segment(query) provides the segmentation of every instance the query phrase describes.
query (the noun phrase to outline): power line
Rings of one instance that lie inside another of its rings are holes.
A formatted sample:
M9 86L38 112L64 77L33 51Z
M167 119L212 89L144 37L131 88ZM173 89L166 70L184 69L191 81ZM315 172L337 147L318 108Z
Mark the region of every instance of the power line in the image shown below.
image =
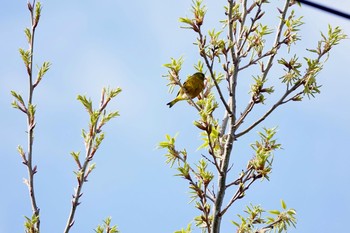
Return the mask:
M327 12L338 16L343 17L350 20L350 14L342 12L339 11L322 5L312 2L305 0L299 0L300 3L322 10Z

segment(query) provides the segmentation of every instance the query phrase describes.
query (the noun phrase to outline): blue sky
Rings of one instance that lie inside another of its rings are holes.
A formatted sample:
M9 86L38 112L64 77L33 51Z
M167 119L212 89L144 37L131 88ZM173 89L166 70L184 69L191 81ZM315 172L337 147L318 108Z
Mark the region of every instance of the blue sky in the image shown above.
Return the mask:
M34 162L39 166L36 178L36 190L42 217L42 232L63 232L70 207L70 201L76 182L73 172L75 164L70 155L71 151L84 151L80 130L87 127L88 119L87 114L75 98L79 94L85 94L98 103L101 89L105 86L119 86L124 90L109 107L119 110L121 115L105 127L106 138L96 156L97 167L84 187L84 194L77 212L76 222L71 232L90 232L108 216L112 216L112 222L118 225L122 232L172 232L186 226L198 212L189 203L189 196L186 182L174 176L175 172L165 164L164 151L154 149L158 142L163 140L166 133L173 135L179 132L178 148L185 148L195 157L201 154L195 149L201 144L198 130L192 125L197 113L183 102L169 110L165 104L175 96L167 92L166 81L161 76L167 72L161 65L168 62L171 57L185 56L185 64L181 74L186 75L193 73L192 65L198 61L197 48L191 44L195 39L194 33L179 28L178 17L189 15L191 1L83 1L42 1L43 9L42 17L36 33L35 58L36 65L48 60L54 64L35 93L34 101L37 105L37 125L35 133ZM283 149L275 153L274 169L269 182L257 182L249 191L245 199L232 208L223 224L224 232L234 231L229 223L249 203L260 204L267 209L280 208L279 200L284 199L288 206L297 209L298 227L289 232L343 232L347 221L350 207L349 154L347 147L350 140L350 118L348 90L350 85L349 59L350 41L345 40L332 51L329 59L319 77L322 85L321 94L317 98L282 106L266 121L237 143L234 176L252 155L249 144L257 139L257 132L262 126L271 127L278 126L277 140L283 145ZM22 183L26 171L16 150L17 145L26 145L25 116L12 108L10 90L15 90L26 96L27 85L25 69L17 51L19 47L26 48L23 30L29 23L29 13L26 8L26 1L5 1L0 10L0 25L2 29L0 73L0 101L2 132L0 136L2 168L0 172L3 182L0 198L0 232L23 232L24 215L31 216L27 187ZM350 22L305 6L296 10L298 15L303 15L305 24L302 28L302 41L297 44L295 50L300 58L307 55L304 50L315 45L321 30L325 32L328 24L341 26L346 34L350 35ZM227 1L208 1L207 26L217 26L217 21L224 18L222 7ZM341 10L350 8L349 0L335 1L328 0L319 2ZM242 93L247 94L247 86L242 86ZM242 97L243 106L249 95ZM266 11L273 12L274 6Z

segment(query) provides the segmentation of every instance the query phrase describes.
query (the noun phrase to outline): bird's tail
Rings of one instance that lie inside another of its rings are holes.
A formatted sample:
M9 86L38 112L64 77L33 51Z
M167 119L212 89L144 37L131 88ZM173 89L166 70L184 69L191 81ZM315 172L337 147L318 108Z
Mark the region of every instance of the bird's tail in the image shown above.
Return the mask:
M179 101L176 99L174 99L174 100L166 104L170 107L168 108L170 108L177 102Z

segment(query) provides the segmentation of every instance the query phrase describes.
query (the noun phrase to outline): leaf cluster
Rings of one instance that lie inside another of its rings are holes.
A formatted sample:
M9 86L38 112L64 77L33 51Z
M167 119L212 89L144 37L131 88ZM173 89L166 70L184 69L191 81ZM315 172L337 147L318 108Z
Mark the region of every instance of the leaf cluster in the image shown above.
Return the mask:
M293 209L287 209L285 202L281 199L281 204L283 211L276 210L272 210L268 211L272 216L264 216L265 210L263 210L261 206L257 205L253 205L247 206L245 211L243 211L247 214L247 218L241 215L237 215L240 219L240 223L234 221L230 221L238 228L236 233L259 233L276 232L280 233L287 232L288 226L295 226L296 222L296 217L295 219L296 211Z
M120 232L117 227L116 225L111 226L111 217L106 218L103 222L103 224L98 226L94 231L97 233L118 233Z

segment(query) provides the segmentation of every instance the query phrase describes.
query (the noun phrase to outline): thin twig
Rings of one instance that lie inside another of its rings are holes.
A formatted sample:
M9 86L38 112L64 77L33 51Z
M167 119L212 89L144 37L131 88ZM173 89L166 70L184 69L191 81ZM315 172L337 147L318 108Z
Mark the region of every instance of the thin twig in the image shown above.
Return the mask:
M90 172L88 169L88 166L93 158L95 152L93 143L100 130L99 123L99 119L102 113L111 99L109 96L105 101L105 94L103 89L102 93L100 105L98 112L98 116L95 123L90 126L88 137L89 137L86 144L86 150L85 159L82 167L79 167L77 174L77 179L78 183L73 196L71 209L68 218L66 226L63 233L68 233L74 224L74 218L78 205L80 204L79 199L83 195L82 190L84 183L87 182L87 177Z
M225 111L224 115L220 129L219 138L221 139L224 135L226 131L227 126L229 117L229 110L228 112L226 108ZM226 69L226 79L228 83L229 87L230 86L229 81L230 83L230 73L229 66L230 62L226 53L224 55L226 63L225 66L226 66L225 71ZM227 103L229 107L231 99L229 99L228 103ZM222 147L221 145L221 141L220 143L220 147Z
M239 71L240 71L249 67L252 65L256 64L257 62L266 57L272 55L274 50L278 49L280 47L281 43L280 42L276 45L269 51L254 59L255 60L250 60L249 63L245 65L240 67L238 70Z
M246 177L248 178L244 181L243 182L243 186L244 184L244 183L251 179L251 180L246 187L245 185L244 188L238 187L237 191L236 192L231 199L227 205L221 212L221 213L219 214L224 215L226 212L234 202L238 199L242 198L244 194L245 191L249 189L249 188L254 182L260 178L259 176L254 176L252 177Z
M306 72L301 80L295 84L294 85L292 88L286 90L285 94L262 116L255 122L246 129L241 132L237 134L236 133L236 138L238 138L247 133L255 127L264 120L265 120L267 116L268 116L278 107L290 101L294 100L295 97L305 92L303 91L301 91L296 94L292 97L286 100L285 99L293 92L303 85L305 81L308 77L309 73L309 71L306 71ZM318 63L325 54L326 56L326 53L320 53L316 59L314 60Z
M212 144L212 141L210 137L210 133L208 131L207 134L208 138L208 142L211 152L213 153L211 154L214 161L215 162L213 162L218 172L221 172L220 169L219 165L217 161L217 159L215 155L214 148Z
M35 123L35 119L34 114L32 115L29 111L25 111L27 118L27 131L28 155L26 164L28 173L28 179L27 184L30 197L33 215L38 218L35 224L36 231L40 233L40 219L39 214L40 210L37 205L35 193L34 175L37 171L36 166L33 166L33 144ZM28 2L28 9L30 10L31 20L31 37L29 43L30 56L29 61L29 66L27 66L28 78L29 85L28 102L28 108L33 105L32 102L34 92L33 81L33 71L32 66L33 68L34 46L34 41L35 31L37 24L35 21L35 0L33 0L33 3Z
M235 128L238 129L240 125L244 122L244 120L249 113L253 108L255 104L254 100L252 98L251 100L244 111L241 115L240 117L235 124Z
M64 233L68 233L71 228L74 224L74 218L76 211L77 208L80 203L79 200L82 195L83 195L82 191L83 185L86 181L85 178L87 170L88 165L92 158L91 157L91 152L93 148L92 146L94 139L96 135L96 129L98 121L96 121L96 122L93 126L93 131L92 129L93 134L89 136L89 142L87 146L86 151L85 160L82 167L79 171L81 174L77 177L78 183L76 189L75 187L75 192L73 196L72 205L70 212L64 232Z
M262 79L265 80L269 71L272 66L272 63L276 54L277 53L273 51L275 51L281 46L280 37L281 39L282 30L283 28L286 15L289 5L289 1L286 1L282 12L281 13L280 21L278 26L276 35L274 43L272 49L265 53L264 55L260 56L254 60L251 61L246 65L238 69L239 70L245 69L246 68L253 64L254 64L261 59L267 56L270 56L267 65L266 69L264 70L262 75ZM251 100L248 104L245 110L241 116L235 124L236 129L241 125L248 114L253 108L255 104L255 101ZM237 139L239 134L237 135Z
M252 172L254 171L250 168L245 171L241 173L240 177L235 180L232 182L226 185L226 188L228 188L233 185L238 185L238 184L243 182L243 178L246 177L250 177Z
M199 34L200 50L203 50L202 56L209 70L210 74L211 77L217 90L221 101L225 107L226 110L230 113L231 113L231 111L228 105L216 80L214 75L213 66L213 60L211 64L210 64L209 60L204 50L205 50L205 41L203 36L201 32L201 30L199 30L198 33Z
M184 157L179 156L175 157L177 158L184 163L186 163L188 165L189 169L197 178L197 179L201 180L202 179L198 173L187 163L186 159L182 158ZM190 182L190 184L196 187L197 187L197 185L193 180L191 176L187 177L183 177L186 179ZM208 195L206 192L205 196L211 201L214 202L214 195ZM180 154L179 152L175 150L176 154ZM210 161L206 156L202 155L204 157Z
M269 230L273 229L275 225L284 220L280 218L281 219L279 219L264 227L254 232L257 233L264 233Z
M285 20L288 9L290 4L290 0L286 0L285 3L285 4L281 13L280 20L279 24L277 28L277 33L274 42L273 48L278 49L280 45L280 39L282 34L282 30L285 23ZM266 68L263 73L262 80L263 82L266 79L270 69L272 66L273 61L276 54L276 52L274 53L272 53L268 60Z
M286 91L284 95L271 107L268 111L255 122L246 129L241 132L237 134L236 133L236 138L238 138L247 133L264 120L265 120L267 116L269 116L276 108L285 103L287 102L283 101L294 91L303 84L300 81L298 84L294 85L291 89Z
M243 34L247 31L241 29L240 38L241 39L244 39L242 43L240 39L240 42L238 45L238 49L237 47L238 52L236 53L240 54L244 47L244 46L248 39L248 35L245 35ZM252 19L252 21L250 27L247 32L248 32L247 34L253 31L253 26L254 28L255 23L258 19L258 17L261 11L261 4L259 4L258 7L257 11L255 15ZM249 12L248 11L246 8L246 0L244 3L245 7L243 9L244 22L246 19L246 17ZM242 26L244 23L243 21Z

